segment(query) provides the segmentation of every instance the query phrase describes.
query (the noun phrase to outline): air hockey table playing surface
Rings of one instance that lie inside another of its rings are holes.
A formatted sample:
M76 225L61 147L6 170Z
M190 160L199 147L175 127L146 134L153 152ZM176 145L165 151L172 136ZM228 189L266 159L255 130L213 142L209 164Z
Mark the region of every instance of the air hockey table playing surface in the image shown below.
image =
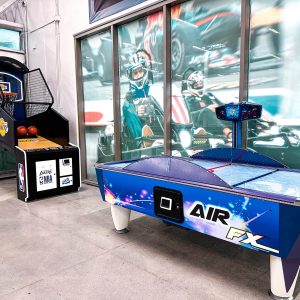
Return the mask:
M246 189L278 194L298 198L300 199L300 172L293 170L280 170L276 168L265 167L261 167L253 165L247 165L236 163L213 162L204 160L201 160L192 162L203 167L215 174L232 186Z

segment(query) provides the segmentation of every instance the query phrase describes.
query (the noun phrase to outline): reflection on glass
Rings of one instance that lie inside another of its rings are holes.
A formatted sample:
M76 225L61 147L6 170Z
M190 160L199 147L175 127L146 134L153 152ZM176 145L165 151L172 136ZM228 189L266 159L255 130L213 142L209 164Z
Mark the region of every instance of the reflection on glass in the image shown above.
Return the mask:
M146 17L119 27L119 45L120 79L122 126L121 138L122 144L122 159L128 159L142 157L152 155L159 155L163 153L164 145L164 123L163 100L163 75L162 71L163 59L163 13L156 13L156 14Z
M114 136L112 86L112 41L110 32L105 32L85 38L81 41L82 67L84 98L84 110L85 132L86 153L87 175L87 179L95 181L96 179L95 170L94 166L96 162L106 162L114 160Z
M172 155L188 156L196 152L214 147L227 145L231 143L231 123L218 120L215 114L215 108L224 103L238 101L240 60L239 56L240 24L240 0L231 1L229 5L223 1L200 1L194 0L172 7L172 32L171 49L172 87Z
M281 162L290 167L296 168L300 168L300 142L299 138L300 134L300 101L299 97L300 89L299 80L300 60L298 56L299 40L300 20L297 13L300 7L299 1L295 0L251 0L251 36L250 53L249 96L250 100L262 104L264 110L261 120L249 122L248 135L248 147L267 155Z
M11 151L9 151L0 147L0 178L2 173L3 174L10 172L14 172L15 170L16 163L15 158L15 154Z
M20 45L20 32L18 31L8 29L0 28L0 47L8 48L14 50L21 50Z

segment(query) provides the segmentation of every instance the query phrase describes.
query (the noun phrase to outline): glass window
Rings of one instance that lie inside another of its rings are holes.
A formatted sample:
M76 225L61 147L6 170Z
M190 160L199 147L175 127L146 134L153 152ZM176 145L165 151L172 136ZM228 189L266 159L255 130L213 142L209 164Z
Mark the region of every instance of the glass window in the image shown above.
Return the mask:
M5 149L3 149L0 145L0 177L1 179L1 175L4 175L8 173L15 172L16 164L15 155L13 151L9 151Z
M85 137L87 173L87 179L92 180L96 180L95 170L94 166L95 162L106 162L114 160L114 139L112 85L112 41L110 31L98 34L83 39L81 42L82 66L83 84L84 106Z
M127 159L141 157L151 155L159 155L163 153L164 147L164 123L163 98L163 14L160 12L121 26L118 28L119 38L120 83L122 124L122 134L121 138L122 148L122 159Z
M8 29L0 28L0 47L7 48L14 50L21 50L20 41L20 32L18 31Z
M249 93L249 99L255 102L262 104L264 111L261 119L257 121L250 121L248 127L248 147L267 155L279 161L292 168L300 168L300 142L299 138L300 132L300 100L299 96L300 90L299 78L300 62L298 54L300 20L297 13L300 8L300 3L296 0L251 0L251 33L250 56Z
M172 155L188 156L198 151L231 143L231 123L218 120L215 114L215 107L227 102L238 102L240 61L239 55L241 23L241 0L235 0L225 3L225 1L202 1L196 0L187 2L172 7L171 67L172 71L172 151Z

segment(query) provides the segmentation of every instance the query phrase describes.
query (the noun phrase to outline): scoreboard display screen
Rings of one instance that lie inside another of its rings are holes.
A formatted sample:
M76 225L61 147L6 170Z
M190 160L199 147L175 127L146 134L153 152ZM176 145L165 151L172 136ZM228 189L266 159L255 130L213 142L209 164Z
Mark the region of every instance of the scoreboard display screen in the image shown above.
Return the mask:
M256 119L261 117L262 110L262 106L257 104L242 102L242 103L235 104L237 103L231 103L220 106L216 108L216 114L218 119L229 121L242 121L247 120Z

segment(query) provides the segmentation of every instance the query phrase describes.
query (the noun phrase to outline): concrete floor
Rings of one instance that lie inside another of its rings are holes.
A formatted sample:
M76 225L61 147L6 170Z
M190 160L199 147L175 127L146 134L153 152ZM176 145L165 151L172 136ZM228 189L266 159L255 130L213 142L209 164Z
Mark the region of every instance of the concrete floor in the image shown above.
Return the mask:
M108 204L100 201L100 195L97 188L84 184L80 192L33 202L27 204L16 199L16 186L14 178L9 180L0 180L0 299L154 299L269 299L267 292L269 285L269 265L268 256L205 235L168 225L156 219L134 213L130 233L121 236L114 232ZM296 290L296 299L300 299L299 281Z

